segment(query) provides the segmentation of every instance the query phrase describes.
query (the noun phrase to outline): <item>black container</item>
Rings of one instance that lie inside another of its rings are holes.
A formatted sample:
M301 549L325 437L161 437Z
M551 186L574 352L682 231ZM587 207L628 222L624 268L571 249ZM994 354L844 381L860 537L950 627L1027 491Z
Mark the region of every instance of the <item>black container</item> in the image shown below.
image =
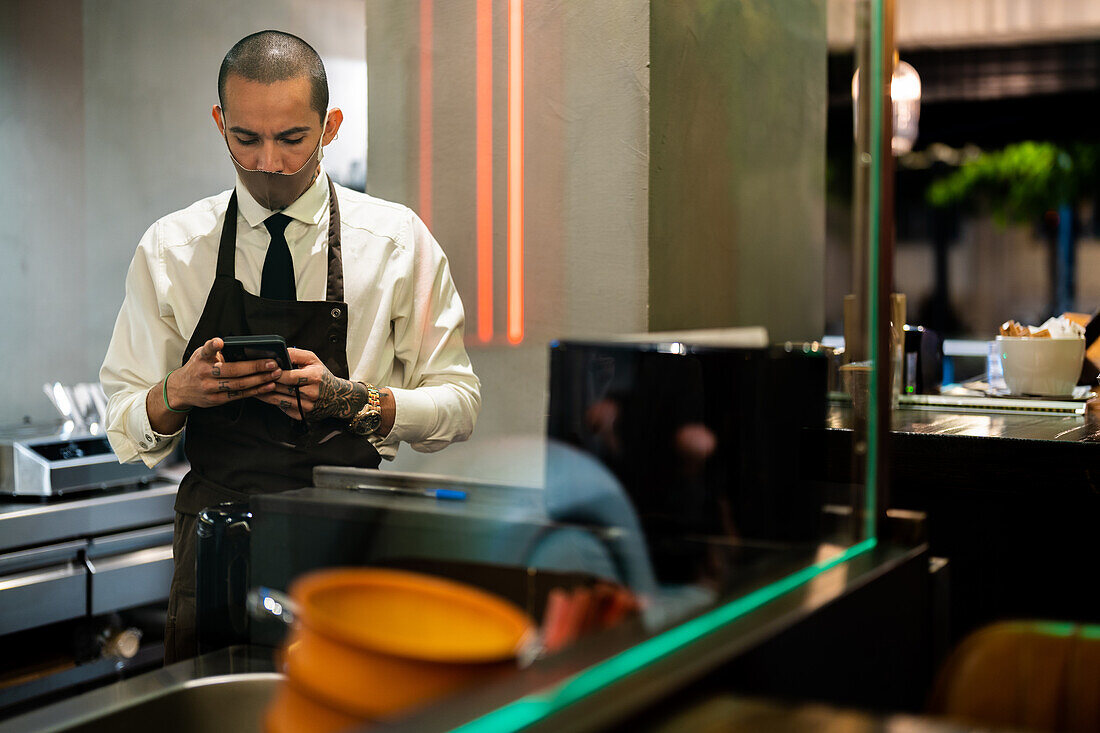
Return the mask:
M250 547L252 514L247 503L227 503L205 509L199 513L197 523L196 634L199 654L237 644L249 643L250 622L246 604L246 597L250 584Z
M906 325L904 333L904 354L902 390L904 394L938 394L942 382L943 370L943 342L938 334L921 326Z

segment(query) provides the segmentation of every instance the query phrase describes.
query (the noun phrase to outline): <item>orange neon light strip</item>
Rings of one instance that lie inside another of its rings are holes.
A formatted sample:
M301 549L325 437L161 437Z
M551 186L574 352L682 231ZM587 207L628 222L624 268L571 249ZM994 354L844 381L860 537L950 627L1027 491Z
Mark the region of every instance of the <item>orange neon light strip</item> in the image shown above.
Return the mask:
M433 153L432 128L432 41L432 13L434 0L420 0L419 57L419 174L418 178L419 192L419 215L427 227L431 229L432 205L432 157Z
M524 338L524 179L523 56L523 0L509 0L508 88L508 215L507 268L507 338L510 343L518 345Z
M489 342L493 336L493 274L492 251L493 247L492 114L492 0L477 0L476 14L476 204L477 278L478 302L477 325L478 338L483 342Z

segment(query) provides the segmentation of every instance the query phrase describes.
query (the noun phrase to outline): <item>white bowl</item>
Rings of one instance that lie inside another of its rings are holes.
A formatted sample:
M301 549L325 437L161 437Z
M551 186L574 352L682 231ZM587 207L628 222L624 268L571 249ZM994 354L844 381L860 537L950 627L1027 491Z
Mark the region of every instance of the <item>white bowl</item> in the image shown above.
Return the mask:
M1005 382L1010 392L1015 395L1067 396L1072 394L1082 368L1086 342L1083 337L1066 339L998 336L996 340L1000 355Z

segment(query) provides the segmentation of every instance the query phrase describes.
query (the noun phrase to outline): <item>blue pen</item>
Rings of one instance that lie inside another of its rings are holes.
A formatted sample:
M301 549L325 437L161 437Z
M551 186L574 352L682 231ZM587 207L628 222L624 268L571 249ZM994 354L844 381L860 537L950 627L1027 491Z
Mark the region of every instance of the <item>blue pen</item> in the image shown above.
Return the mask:
M465 491L457 490L428 488L420 489L361 485L356 485L351 487L356 490L381 492L394 495L431 498L446 500L464 500L468 497Z

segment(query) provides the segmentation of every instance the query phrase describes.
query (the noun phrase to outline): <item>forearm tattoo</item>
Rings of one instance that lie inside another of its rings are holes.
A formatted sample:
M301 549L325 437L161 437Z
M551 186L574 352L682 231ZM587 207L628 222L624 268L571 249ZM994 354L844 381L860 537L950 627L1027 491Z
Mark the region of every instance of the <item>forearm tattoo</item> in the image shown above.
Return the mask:
M319 394L312 410L306 418L312 421L329 417L349 418L355 415L367 403L367 392L365 387L359 383L335 377L331 372L326 372L322 378L319 387Z

